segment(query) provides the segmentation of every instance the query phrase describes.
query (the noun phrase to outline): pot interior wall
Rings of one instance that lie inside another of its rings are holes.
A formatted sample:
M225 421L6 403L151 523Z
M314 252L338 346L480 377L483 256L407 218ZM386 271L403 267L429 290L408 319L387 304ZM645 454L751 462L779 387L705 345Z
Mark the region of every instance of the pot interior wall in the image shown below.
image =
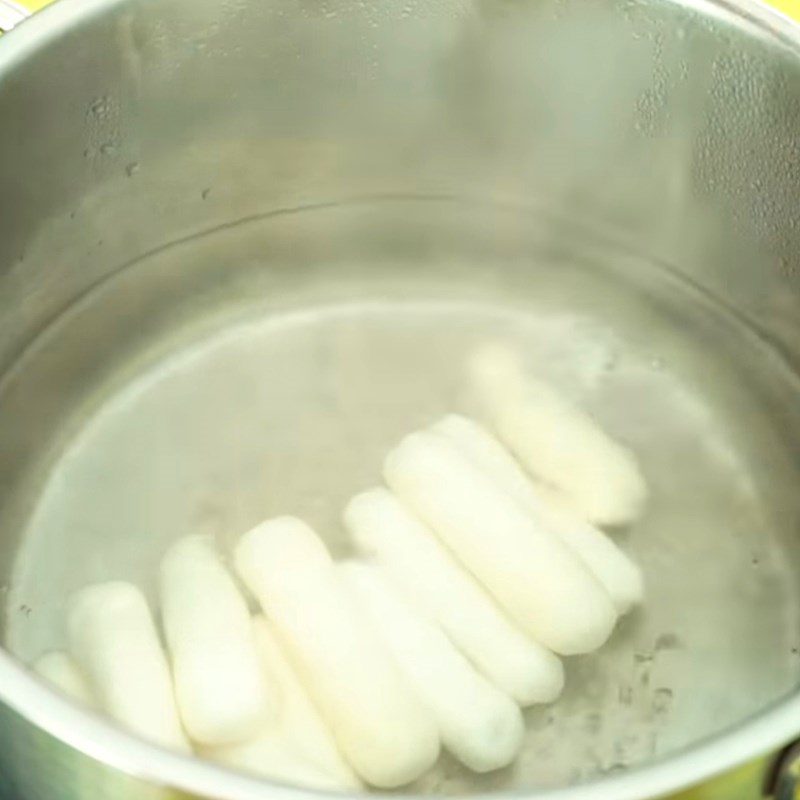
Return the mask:
M800 671L798 520L798 355L800 160L800 72L791 49L757 25L664 3L452 3L392 5L192 3L113 3L102 14L89 11L47 49L0 60L0 152L14 155L0 161L0 504L6 643L24 661L59 642L66 594L93 579L131 578L147 586L166 543L188 532L207 531L226 544L267 514L299 513L320 527L337 553L347 551L337 515L345 498L379 480L380 457L400 435L451 409L471 410L461 367L470 347L490 336L509 339L641 455L654 497L645 519L619 537L646 569L648 600L599 656L569 660L569 691L555 707L530 711L526 754L513 769L477 779L446 762L419 787L428 790L560 786L667 755L731 726L795 689Z

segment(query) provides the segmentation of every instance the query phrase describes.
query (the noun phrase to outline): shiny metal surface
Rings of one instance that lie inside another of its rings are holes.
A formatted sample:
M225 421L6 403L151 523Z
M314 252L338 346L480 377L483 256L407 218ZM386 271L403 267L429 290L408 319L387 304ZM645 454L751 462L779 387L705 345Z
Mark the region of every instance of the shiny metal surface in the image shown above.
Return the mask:
M116 576L145 581L166 542L188 531L207 530L226 543L266 513L300 512L326 530L334 547L344 547L335 517L344 497L376 480L378 457L397 436L450 407L467 408L459 365L472 343L499 334L518 342L545 371L641 453L656 499L646 519L623 538L648 572L649 606L625 624L603 655L570 663L570 691L556 707L530 713L527 751L516 769L475 780L446 763L415 790L478 794L503 789L541 798L652 798L736 765L800 734L798 482L800 323L800 62L794 27L755 3L557 2L281 3L63 0L0 42L0 553L5 595L4 636L11 655L0 654L0 769L27 798L207 796L235 800L265 796L263 784L150 748L57 699L19 667L59 635L64 595L87 580ZM308 794L270 787L271 796Z
M773 768L773 773L765 790L776 800L794 800L800 790L800 745L794 744L779 755L776 763Z
M29 16L28 10L12 0L0 0L0 32L5 32L9 31Z

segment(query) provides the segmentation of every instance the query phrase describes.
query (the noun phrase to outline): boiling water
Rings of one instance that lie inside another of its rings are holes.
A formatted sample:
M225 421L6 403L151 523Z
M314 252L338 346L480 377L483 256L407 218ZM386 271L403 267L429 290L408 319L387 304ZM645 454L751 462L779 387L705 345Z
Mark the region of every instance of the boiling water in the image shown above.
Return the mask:
M472 348L489 339L502 339L521 349L530 365L594 415L606 429L638 454L652 494L644 519L614 536L644 568L648 589L644 607L623 620L610 643L598 654L567 660L567 690L557 704L529 711L526 750L512 768L477 778L446 759L419 787L438 791L562 785L666 755L744 719L794 688L800 672L797 563L789 544L798 515L792 433L797 397L795 379L741 319L668 270L587 239L566 240L498 212L498 224L472 211L403 208L402 213L335 207L254 220L176 244L131 265L77 303L29 352L9 381L18 399L46 390L59 397L51 365L82 377L64 396L57 427L49 414L36 468L7 605L6 636L9 647L25 661L64 643L64 602L69 593L93 580L136 580L152 595L157 561L170 541L187 533L211 533L225 550L254 523L272 515L297 514L316 526L338 556L349 549L338 516L348 497L379 482L381 458L400 437L452 410L473 413L463 365Z

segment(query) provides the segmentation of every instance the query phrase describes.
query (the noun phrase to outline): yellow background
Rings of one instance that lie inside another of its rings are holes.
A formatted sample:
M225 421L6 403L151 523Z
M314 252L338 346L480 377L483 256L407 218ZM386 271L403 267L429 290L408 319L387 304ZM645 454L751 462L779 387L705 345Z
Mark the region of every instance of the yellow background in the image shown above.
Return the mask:
M31 10L37 10L48 4L52 0L17 0L21 5ZM796 1L800 3L800 0Z
M771 0L770 4L787 15L792 17L795 19L800 20L800 0Z

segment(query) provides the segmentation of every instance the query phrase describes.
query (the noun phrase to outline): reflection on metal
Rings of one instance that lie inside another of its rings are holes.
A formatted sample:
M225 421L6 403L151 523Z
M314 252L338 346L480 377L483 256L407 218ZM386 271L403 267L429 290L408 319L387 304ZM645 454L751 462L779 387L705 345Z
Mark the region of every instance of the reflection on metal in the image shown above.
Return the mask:
M765 796L774 798L774 800L796 800L800 795L800 742L796 742L785 749L777 758L764 792Z
M25 8L12 0L0 0L0 31L8 32L29 16L29 11Z

